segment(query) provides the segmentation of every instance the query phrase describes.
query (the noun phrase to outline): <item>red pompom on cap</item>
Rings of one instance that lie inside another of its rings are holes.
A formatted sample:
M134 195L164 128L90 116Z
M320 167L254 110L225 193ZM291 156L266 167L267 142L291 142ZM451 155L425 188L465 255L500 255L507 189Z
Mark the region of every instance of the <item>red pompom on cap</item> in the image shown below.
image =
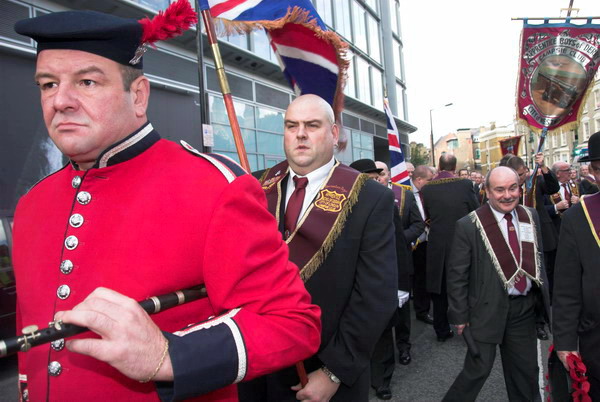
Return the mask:
M145 18L138 21L143 26L143 32L141 40L141 44L148 44L153 45L156 41L166 40L176 36L180 35L198 21L197 13L193 9L187 0L177 0L168 7L165 11L160 11L153 19Z

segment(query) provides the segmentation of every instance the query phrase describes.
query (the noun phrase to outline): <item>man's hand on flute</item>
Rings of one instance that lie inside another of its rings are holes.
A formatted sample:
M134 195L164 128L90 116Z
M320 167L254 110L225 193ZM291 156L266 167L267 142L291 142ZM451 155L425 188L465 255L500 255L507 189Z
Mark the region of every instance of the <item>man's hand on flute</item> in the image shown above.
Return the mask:
M112 290L100 287L96 289L82 302L69 311L56 312L55 320L86 327L101 337L101 339L92 338L67 340L66 346L70 351L90 356L109 364L128 377L143 382L151 380L158 381L173 381L173 372L167 347L168 343L161 331L136 301Z

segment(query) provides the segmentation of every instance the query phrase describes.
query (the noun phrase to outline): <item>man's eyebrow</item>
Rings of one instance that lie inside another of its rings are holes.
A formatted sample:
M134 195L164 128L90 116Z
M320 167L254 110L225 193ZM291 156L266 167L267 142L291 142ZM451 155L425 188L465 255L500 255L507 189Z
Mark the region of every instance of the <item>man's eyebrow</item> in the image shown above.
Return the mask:
M75 75L83 75L91 73L97 73L102 75L106 75L105 74L103 70L96 66L91 66L82 69L75 72ZM41 72L36 74L35 73L34 80L37 81L42 78L56 79L57 78L55 74L45 72Z

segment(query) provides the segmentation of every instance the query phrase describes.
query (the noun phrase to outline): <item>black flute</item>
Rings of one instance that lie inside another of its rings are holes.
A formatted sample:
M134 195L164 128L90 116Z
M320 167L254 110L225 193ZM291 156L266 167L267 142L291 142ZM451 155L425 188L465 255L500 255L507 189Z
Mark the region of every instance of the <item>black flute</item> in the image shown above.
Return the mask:
M59 339L73 336L88 331L87 328L71 324L66 324L61 321L49 322L49 327L39 330L37 326L33 325L23 328L23 335L0 340L0 358L11 355L20 351L27 352L32 347L52 342ZM204 285L181 290L171 293L158 296L153 296L146 300L139 302L140 306L149 314L155 314L170 308L207 297L207 292Z

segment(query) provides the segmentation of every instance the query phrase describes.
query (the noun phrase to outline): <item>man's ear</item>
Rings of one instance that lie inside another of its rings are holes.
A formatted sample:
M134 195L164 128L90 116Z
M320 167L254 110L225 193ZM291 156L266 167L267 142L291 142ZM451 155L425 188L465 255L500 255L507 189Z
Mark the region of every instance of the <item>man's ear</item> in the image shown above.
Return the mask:
M334 123L332 126L332 130L333 140L334 145L337 146L339 141L339 127L338 125Z
M150 92L150 85L149 81L146 77L142 75L133 81L130 87L130 91L134 105L135 111L137 117L142 117L146 115L148 104Z

